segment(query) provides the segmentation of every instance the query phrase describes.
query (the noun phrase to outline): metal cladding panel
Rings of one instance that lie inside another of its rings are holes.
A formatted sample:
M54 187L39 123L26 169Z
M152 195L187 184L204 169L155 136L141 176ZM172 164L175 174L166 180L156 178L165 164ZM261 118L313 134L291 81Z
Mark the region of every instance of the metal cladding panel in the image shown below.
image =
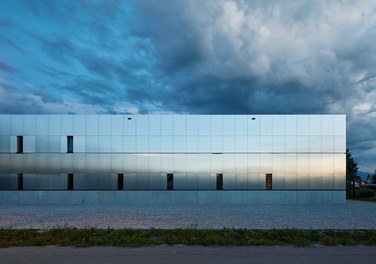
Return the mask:
M124 132L124 117L120 115L112 115L111 118L111 135L114 136L123 136Z
M345 153L346 151L346 138L345 136L337 135L335 136L334 137L334 152L337 153Z
M199 155L197 154L187 154L186 157L186 172L190 174L196 174L198 171L198 160ZM222 164L221 165L222 167Z
M54 173L60 173L61 169L61 157L60 159L61 154L54 153L50 153L48 156L48 172L53 174Z
M329 136L333 136L334 132L334 115L323 115L321 116L322 128L321 135Z
M223 136L223 153L226 153L230 152L234 153L236 150L236 143L235 136Z
M61 132L61 130L60 123L61 125L60 119L60 115L51 115L49 116L48 117L48 135L53 136L60 136Z
M284 132L285 136L296 136L297 132L297 116L295 115L285 115L285 127L284 125L285 130Z
M11 157L10 159L11 154L4 154L0 153L0 173L10 173L11 171Z
M128 173L124 174L124 189L127 190L136 190L136 174L135 174Z
M148 189L151 190L162 190L161 185L161 174L149 173Z
M172 136L173 134L173 115L161 115L161 135L164 136Z
M248 189L248 175L245 173L236 173L235 178L235 189L240 190L244 190Z
M247 181L248 185L248 189L254 190L261 189L260 186L260 177L259 173L251 173L253 174L248 174L247 179L248 177Z
M0 135L3 136L10 136L11 134L11 116L9 115L0 115Z
M101 153L110 153L111 149L111 137L109 136L99 136L98 139L98 152Z
M260 136L260 152L263 153L271 153L273 149L273 140L272 136Z
M48 152L51 153L60 153L61 151L61 141L60 136L49 136L48 139ZM25 138L24 139L25 141Z
M23 115L11 115L11 135L17 136L18 135L23 135Z
M137 136L136 139L136 152L139 153L148 153L149 151L149 137L147 136Z
M125 174L130 173L132 174L137 172L136 167L137 158L136 154L127 154L125 155L124 156L124 172Z
M137 173L136 180L136 190L146 190L148 189L148 185L149 179L148 173Z
M272 188L277 190L281 190L285 189L285 174L283 173L273 173L272 176Z
M321 189L322 187L322 178L321 173L310 173L309 180L309 188L312 189Z
M33 115L28 115L23 118L23 135L28 136L35 136L36 132L36 117Z
M149 159L149 173L154 174L156 174L160 175L161 173L161 155L159 154L150 154L148 155Z
M223 151L223 143L222 141L223 137L219 136L211 136L209 140L210 140L210 152L215 153L222 153Z
M98 118L98 135L103 136L110 136L111 134L111 116L109 115L99 115ZM88 131L87 132L88 134Z
M248 135L251 136L259 136L260 134L260 116L256 115L251 115L253 116L249 116L248 121L248 129L247 127Z
M60 134L63 136L74 135L74 116L72 115L62 115L60 119L61 123L61 129Z
M161 137L159 136L149 136L148 140L149 142L149 152L152 153L156 153L161 152Z
M285 125L285 119L284 115L273 115L272 118L272 135L276 136L280 135L284 135Z
M60 160L61 162L61 173L73 173L73 154L69 153L64 153L66 154L61 154Z
M10 153L11 151L11 137L9 136L0 136L0 153Z
M198 157L198 172L199 174L204 173L209 173L211 172L210 165L210 155L212 154L199 154Z
M231 136L233 137L236 133L236 120L234 115L224 115L223 118L223 136Z
M283 136L273 136L272 139L272 152L275 153L281 153L285 152L285 137Z
M198 174L186 174L186 189L189 190L197 190L199 189Z
M173 186L174 190L184 190L186 187L186 175L184 174L179 173L175 173L174 175L174 179Z
M136 151L136 137L134 136L124 136L124 152L129 153L135 153Z
M325 153L333 153L334 151L334 136L330 135L332 136L322 136L322 152Z
M236 136L235 141L235 149L237 153L244 153L248 152L248 149L247 136Z
M210 116L208 115L199 115L198 118L198 135L203 136L210 136L211 129L210 128Z
M321 153L322 151L322 137L320 136L309 136L309 147L310 153Z
M346 116L344 115L335 115L334 118L334 132L333 130L334 135L346 136Z
M86 153L98 153L99 151L99 137L97 136L86 136Z
M223 173L235 173L236 161L236 155L234 154L230 154L224 153L223 156L223 162L222 160L223 168Z
M184 136L174 136L173 139L173 149L175 153L182 153L186 152L186 137Z
M198 125L199 127L198 120L198 116L196 115L189 115L187 116L186 117L186 135L189 136L197 136L198 134Z
M138 115L136 118L136 135L141 136L148 136L149 128L148 115Z
M111 152L114 153L123 153L124 151L124 144L123 140L124 140L122 136L111 136Z
M259 174L260 172L260 154L248 154L247 171L249 173L255 173Z
M98 157L99 157L98 168L99 174L111 174L111 154L99 154Z
M136 121L134 117L130 116L125 116L124 119L124 135L127 136L135 136L136 134Z
M302 153L308 153L309 151L309 136L297 136L297 152Z
M248 137L247 141L248 145L247 149L249 153L259 153L260 151L260 136L248 136Z
M210 190L215 188L212 188L211 179L211 174L209 173L199 173L198 176L198 180L199 190Z
M90 154L86 154L86 168L85 172L91 174L98 174L99 170L99 154L95 154L91 153ZM122 168L123 170L123 167Z
M260 135L266 135L264 136L272 135L272 116L269 116L265 115L260 117Z
M285 173L285 185L284 189L291 190L293 190L297 188L297 177L296 173L292 174L293 173Z
M36 167L35 155L33 154L26 154L28 155L23 155L23 169L24 173L35 173L35 165Z
M122 154L111 154L111 169L113 173L123 173L124 163L124 159Z
M322 135L322 120L321 115L310 115L309 118L309 135Z
M236 189L236 180L235 173L224 173L223 176L223 189L226 190L232 190Z
M185 115L174 115L173 118L173 135L176 136L185 136L186 134L186 119Z
M22 173L23 171L23 157L24 155L17 154L13 154L10 156L11 168L11 172L14 173ZM44 162L45 164L45 161Z
M248 134L248 121L249 117L246 115L236 115L235 118L236 128L235 135L238 136L247 136Z
M273 175L275 173L283 174L285 171L285 158L284 154L275 154L273 155L272 156L272 171Z
M297 189L309 189L310 181L309 177L309 173L298 173L297 176Z
M211 149L210 144L210 136L199 136L198 141L198 152L203 153L209 153Z
M86 116L84 115L75 115L74 118L74 135L86 135L86 127L87 129L86 122Z
M24 142L23 143L24 153L34 153L35 151L35 136L24 136L23 138Z
M0 176L0 190L16 190L17 188L16 175L12 174L5 174L1 173Z
M94 136L99 135L99 116L95 115L90 115L86 116L86 128L85 133L86 135L90 135ZM103 125L105 124L101 124L101 126Z
M211 173L222 173L223 169L223 155L221 154L213 154L210 156L211 162ZM188 163L187 161L187 165L188 167Z
M211 131L211 136L222 136L223 134L223 116L219 115L214 115L210 117Z
M308 136L309 134L309 116L305 115L298 115L297 118L297 135L303 136L301 135Z
M48 116L46 115L37 115L36 118L35 122L36 126L36 135L39 136L47 136L48 134Z
M297 151L297 137L295 136L285 136L285 146L284 151L287 153L296 153Z
M161 116L157 115L152 115L150 116L149 117L149 136L160 136L161 134Z
M174 173L179 173L181 174L186 172L186 168L185 163L186 159L185 156L187 155L183 154L174 154L173 159ZM209 165L210 167L210 163L209 161Z

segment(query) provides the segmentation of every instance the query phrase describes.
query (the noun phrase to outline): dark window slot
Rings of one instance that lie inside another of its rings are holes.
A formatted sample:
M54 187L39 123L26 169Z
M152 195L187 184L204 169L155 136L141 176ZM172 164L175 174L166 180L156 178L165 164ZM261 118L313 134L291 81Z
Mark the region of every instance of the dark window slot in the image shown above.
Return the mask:
M73 190L73 175L74 174L71 173L67 174L67 190Z
M23 136L17 136L17 153L23 153Z
M173 190L173 174L167 174L167 190Z
M266 190L272 190L272 174L266 174Z
M124 188L124 175L122 174L118 174L117 177L117 189L119 190L123 190Z
M17 176L17 189L19 190L23 190L23 175L22 173L18 173Z
M73 136L67 136L67 153L73 153Z
M223 190L223 174L216 174L216 189L219 190Z

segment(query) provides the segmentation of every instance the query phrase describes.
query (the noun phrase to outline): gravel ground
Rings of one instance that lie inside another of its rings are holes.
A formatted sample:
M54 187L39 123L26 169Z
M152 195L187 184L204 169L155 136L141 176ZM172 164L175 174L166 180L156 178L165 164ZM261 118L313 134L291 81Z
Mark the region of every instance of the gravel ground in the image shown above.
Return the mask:
M233 228L263 229L284 228L315 229L376 229L376 203L356 201L349 201L345 204L331 205L239 205L213 206L205 205L183 206L80 206L76 205L52 206L0 206L0 228L32 228L43 229L55 227L72 227L83 228L87 227L108 228L135 228L139 229L158 228L166 229L181 228L208 228L212 229Z

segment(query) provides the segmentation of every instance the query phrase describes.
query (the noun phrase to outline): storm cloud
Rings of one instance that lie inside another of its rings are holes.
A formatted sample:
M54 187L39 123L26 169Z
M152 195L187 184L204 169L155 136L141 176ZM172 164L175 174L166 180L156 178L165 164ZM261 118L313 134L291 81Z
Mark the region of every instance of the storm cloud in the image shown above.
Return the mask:
M290 114L331 113L347 115L347 144L363 171L372 172L376 167L376 44L376 3L372 1L250 1L178 1L9 1L0 2L0 113L131 113L270 114Z

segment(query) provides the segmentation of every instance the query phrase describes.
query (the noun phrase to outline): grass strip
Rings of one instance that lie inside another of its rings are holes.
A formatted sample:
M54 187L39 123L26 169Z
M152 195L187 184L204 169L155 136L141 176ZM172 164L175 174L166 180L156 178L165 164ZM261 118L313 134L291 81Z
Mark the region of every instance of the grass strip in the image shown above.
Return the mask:
M88 228L84 229L68 228L57 228L55 229L40 230L34 229L0 229L0 247L29 246L48 246L48 245L81 247L100 246L137 247L159 245L165 244L172 245L178 244L193 245L201 245L210 246L214 245L227 246L233 245L238 246L259 246L292 245L300 247L308 246L314 244L320 244L328 246L343 245L347 246L360 245L376 245L376 230L349 230L345 231L333 230L310 230L288 229L259 230L237 229L208 230L204 229L176 229L172 230L152 229L145 230L129 229L104 229Z

